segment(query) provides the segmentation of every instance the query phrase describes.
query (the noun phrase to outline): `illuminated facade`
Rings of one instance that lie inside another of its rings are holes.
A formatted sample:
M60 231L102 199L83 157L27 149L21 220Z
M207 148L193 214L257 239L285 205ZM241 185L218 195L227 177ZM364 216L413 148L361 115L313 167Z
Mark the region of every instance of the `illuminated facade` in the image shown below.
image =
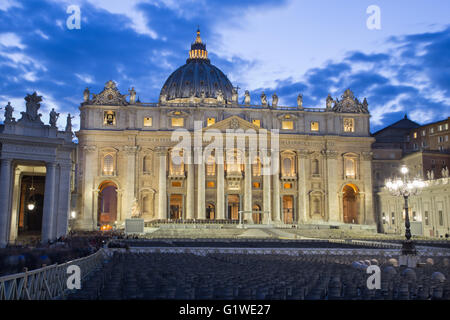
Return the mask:
M121 94L113 81L109 81L101 93L91 95L86 89L84 101L81 105L81 128L76 134L79 140L77 186L78 228L91 229L100 225L123 221L131 216L131 208L136 198L142 216L146 221L159 220L239 220L240 211L246 223L285 224L327 223L331 224L350 223L374 226L372 203L371 146L373 139L370 135L367 101L361 102L347 89L340 99L327 98L325 108L304 108L301 94L295 107L279 106L276 94L272 95L272 105L262 93L260 102L251 102L247 91L242 104L238 103L238 92L225 75L209 61L207 51L198 31L186 63L172 73L162 87L159 101L155 103L142 103L136 100L136 92L132 88L128 98ZM180 154L182 162L172 161L179 140L173 137L181 132L193 135L201 131L204 140L198 145L192 144ZM230 131L247 139L242 148L226 146L225 142ZM210 149L209 134L223 140L223 148ZM259 140L262 134L267 135L267 145L262 146ZM269 166L274 172L269 175L264 172ZM274 149L274 135L280 152ZM201 162L191 161L200 154ZM271 164L265 162L268 155Z

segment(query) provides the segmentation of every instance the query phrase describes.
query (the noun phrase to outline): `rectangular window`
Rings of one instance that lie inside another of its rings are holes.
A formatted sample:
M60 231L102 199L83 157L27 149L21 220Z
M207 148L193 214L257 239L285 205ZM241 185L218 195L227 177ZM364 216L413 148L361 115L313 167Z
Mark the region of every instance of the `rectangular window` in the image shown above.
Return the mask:
M207 187L210 188L214 188L215 186L215 182L213 181L208 181L207 183Z
M253 182L253 188L255 189L259 189L261 185L260 184L259 182Z
M416 139L417 137L417 132L414 132L413 134L413 138Z
M384 211L382 214L382 223L385 224L386 224L386 217Z
M207 118L207 126L211 126L211 125L215 124L216 120L215 118Z
M284 185L284 189L291 189L292 187L292 183L285 183Z
M438 143L442 143L444 141L444 137L443 136L439 136L438 139Z
M438 126L438 131L442 131L443 130L443 126L441 125Z
M312 131L316 132L319 131L319 122L315 122L313 121L310 126L311 130Z
M174 181L171 183L172 187L178 187L176 188L182 187L182 182L178 181Z
M425 214L425 225L427 225L428 227L429 223L429 215L428 211L425 211L424 216Z
M445 138L445 142L448 142L448 135L446 135Z
M422 132L422 136L426 136L426 130L423 130Z
M343 121L344 127L344 132L354 132L354 119L352 118L344 118L344 123Z
M171 123L172 127L183 127L184 125L184 118L171 118Z
M145 117L144 120L144 126L147 127L152 127L152 117Z
M448 130L448 126L449 127L447 122L445 125L445 130Z
M294 126L293 121L282 121L282 129L285 130L292 130L295 128L293 128Z
M252 122L255 126L260 127L261 122L260 121L259 119L253 119Z
M443 226L443 211L441 210L440 209L438 213L439 217L439 225L442 226Z

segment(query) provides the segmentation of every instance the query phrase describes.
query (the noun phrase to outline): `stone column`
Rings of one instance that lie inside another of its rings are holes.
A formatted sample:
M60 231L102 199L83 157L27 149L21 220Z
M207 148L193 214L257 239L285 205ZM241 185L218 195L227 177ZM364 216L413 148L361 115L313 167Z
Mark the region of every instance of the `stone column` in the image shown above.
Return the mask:
M371 168L372 160L372 152L363 152L362 157L360 169L360 177L363 182L364 186L364 207L363 205L364 211L364 222L361 221L360 223L371 225L375 224L375 219L373 205L373 195L371 191L372 189L372 166ZM361 211L360 215L363 213Z
M216 219L225 219L225 200L224 173L224 160L223 155L219 155L221 156L215 158L217 171L216 182L217 180L216 198L217 196L216 203ZM218 154L216 151L216 155Z
M307 179L306 174L306 163L308 156L308 152L299 150L297 153L298 169L298 198L297 213L298 223L306 223L308 214L307 211L307 198L306 183Z
M327 186L327 195L326 200L328 204L328 222L339 222L339 214L338 189L337 174L338 170L337 159L338 154L336 151L328 150L324 150L323 152L326 163Z
M21 184L20 181L21 175L21 171L19 167L16 167L14 171L14 176L12 188L12 198L11 215L11 219L6 223L10 225L9 240L10 242L14 242L17 238L18 234L18 228L20 204L21 189L20 188Z
M82 217L78 223L80 228L84 230L93 230L97 227L94 221L94 216L96 216L95 208L93 208L93 192L96 187L94 184L94 180L98 173L98 154L96 146L84 146L84 160L83 165L84 169L82 182L83 182L82 209Z
M136 171L136 155L139 148L136 146L125 146L123 149L126 155L126 160L127 166L125 171L126 173L126 186L124 191L125 200L123 204L124 206L124 219L131 217L131 209L135 199L136 195L135 191L136 187L136 181L135 177Z
M59 198L57 212L57 225L55 237L58 238L67 234L68 226L68 218L70 214L71 187L71 164L66 164L60 165L59 186L58 184L59 194Z
M197 184L198 182L197 193L197 208L198 212L197 217L199 219L204 219L206 218L205 197L205 160L203 156L203 152L202 148L198 148L197 152L201 155L200 159L200 163L198 165L198 177Z
M158 219L167 219L167 187L166 189L167 181L167 148L161 147L156 151L159 157L159 176L158 199L159 201L158 206Z
M264 217L263 223L271 223L271 214L272 210L271 205L271 186L270 163L266 165L263 165L264 162L267 162L262 159L261 160L263 168L263 211L265 211L263 215ZM269 156L268 154L267 157Z
M56 225L56 214L55 209L56 199L55 195L56 187L56 171L57 167L56 163L47 163L46 166L45 191L44 196L44 207L43 212L42 231L41 242L44 244L48 242L48 240L55 240L54 232Z
M186 202L186 219L194 219L195 217L195 196L194 177L195 173L193 159L191 152L188 156L187 173L187 184L186 189L187 193Z
M272 213L273 212L272 216L274 222L279 222L281 221L280 214L280 171L281 169L279 165L279 154L275 157L270 158L273 160L272 167L274 168L278 168L278 170L272 174L273 184L273 190L272 194L273 198L273 203L272 205L273 209Z
M10 207L11 197L10 198L11 190L11 183L12 175L11 171L12 159L1 159L0 176L0 232L0 247L2 248L6 246L8 242L8 230L9 228L8 223L10 211Z
M246 219L248 223L253 224L253 219L251 211L252 211L252 156L251 158L252 153L250 152L246 152L245 159L245 167L244 190L244 211L246 211L243 218L245 221Z

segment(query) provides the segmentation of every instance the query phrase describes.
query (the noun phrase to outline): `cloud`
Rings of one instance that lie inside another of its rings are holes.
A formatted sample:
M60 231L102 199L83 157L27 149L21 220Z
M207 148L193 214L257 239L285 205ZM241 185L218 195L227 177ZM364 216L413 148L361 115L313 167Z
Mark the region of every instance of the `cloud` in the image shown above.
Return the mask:
M85 74L81 74L75 73L75 76L80 79L83 83L91 84L95 82L93 77L92 77L89 75Z
M0 36L0 46L12 48L16 48L23 49L26 47L21 41L20 37L18 36L14 33L9 32L7 33L1 33Z
M3 0L1 1L0 2L0 11L7 11L11 8L18 7L16 8L21 8L21 4L16 1L12 0Z

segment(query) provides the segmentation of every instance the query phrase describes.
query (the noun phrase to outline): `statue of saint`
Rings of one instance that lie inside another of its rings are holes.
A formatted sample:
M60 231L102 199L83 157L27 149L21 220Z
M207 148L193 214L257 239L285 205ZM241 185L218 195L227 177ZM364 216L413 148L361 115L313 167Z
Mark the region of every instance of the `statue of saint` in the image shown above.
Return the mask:
M244 96L244 104L246 105L250 105L251 99L250 100L250 95L248 90L246 90Z
M135 92L134 88L133 86L131 90L129 90L130 96L130 104L134 104L136 101L136 90Z
M237 102L238 100L238 93L237 88L233 88L232 91L232 100L233 102Z
M35 122L35 121L43 123L42 122L39 118L43 115L39 113L38 112L38 111L40 107L40 102L42 102L42 96L38 96L36 92L32 93L34 94L29 94L25 97L26 103L26 112L21 112L22 116L26 118L27 120Z
M52 128L56 128L57 126L56 124L59 117L60 113L57 113L53 107L50 113L50 116L49 123L51 127Z
M139 218L140 216L140 210L138 202L139 201L135 198L133 202L133 204L131 210L131 217L134 218Z
M331 96L330 93L327 97L326 102L326 109L330 109L332 108L332 104L334 101Z
M267 104L267 98L264 92L261 94L261 104L264 106L268 105Z
M278 103L278 97L276 93L274 93L272 97L272 105L275 109L277 107Z
M13 114L14 109L11 105L9 101L8 103L5 107L4 118L5 116L5 123L10 123L14 121Z
M89 102L90 94L89 88L87 86L83 93L84 97L84 102Z
M297 98L297 104L299 109L303 109L303 97L301 93L300 93Z
M219 103L223 103L224 101L224 97L222 91L219 89L217 92L217 100Z
M71 120L75 117L73 116L71 116L69 112L67 119L65 131L68 132L72 132L72 124Z

